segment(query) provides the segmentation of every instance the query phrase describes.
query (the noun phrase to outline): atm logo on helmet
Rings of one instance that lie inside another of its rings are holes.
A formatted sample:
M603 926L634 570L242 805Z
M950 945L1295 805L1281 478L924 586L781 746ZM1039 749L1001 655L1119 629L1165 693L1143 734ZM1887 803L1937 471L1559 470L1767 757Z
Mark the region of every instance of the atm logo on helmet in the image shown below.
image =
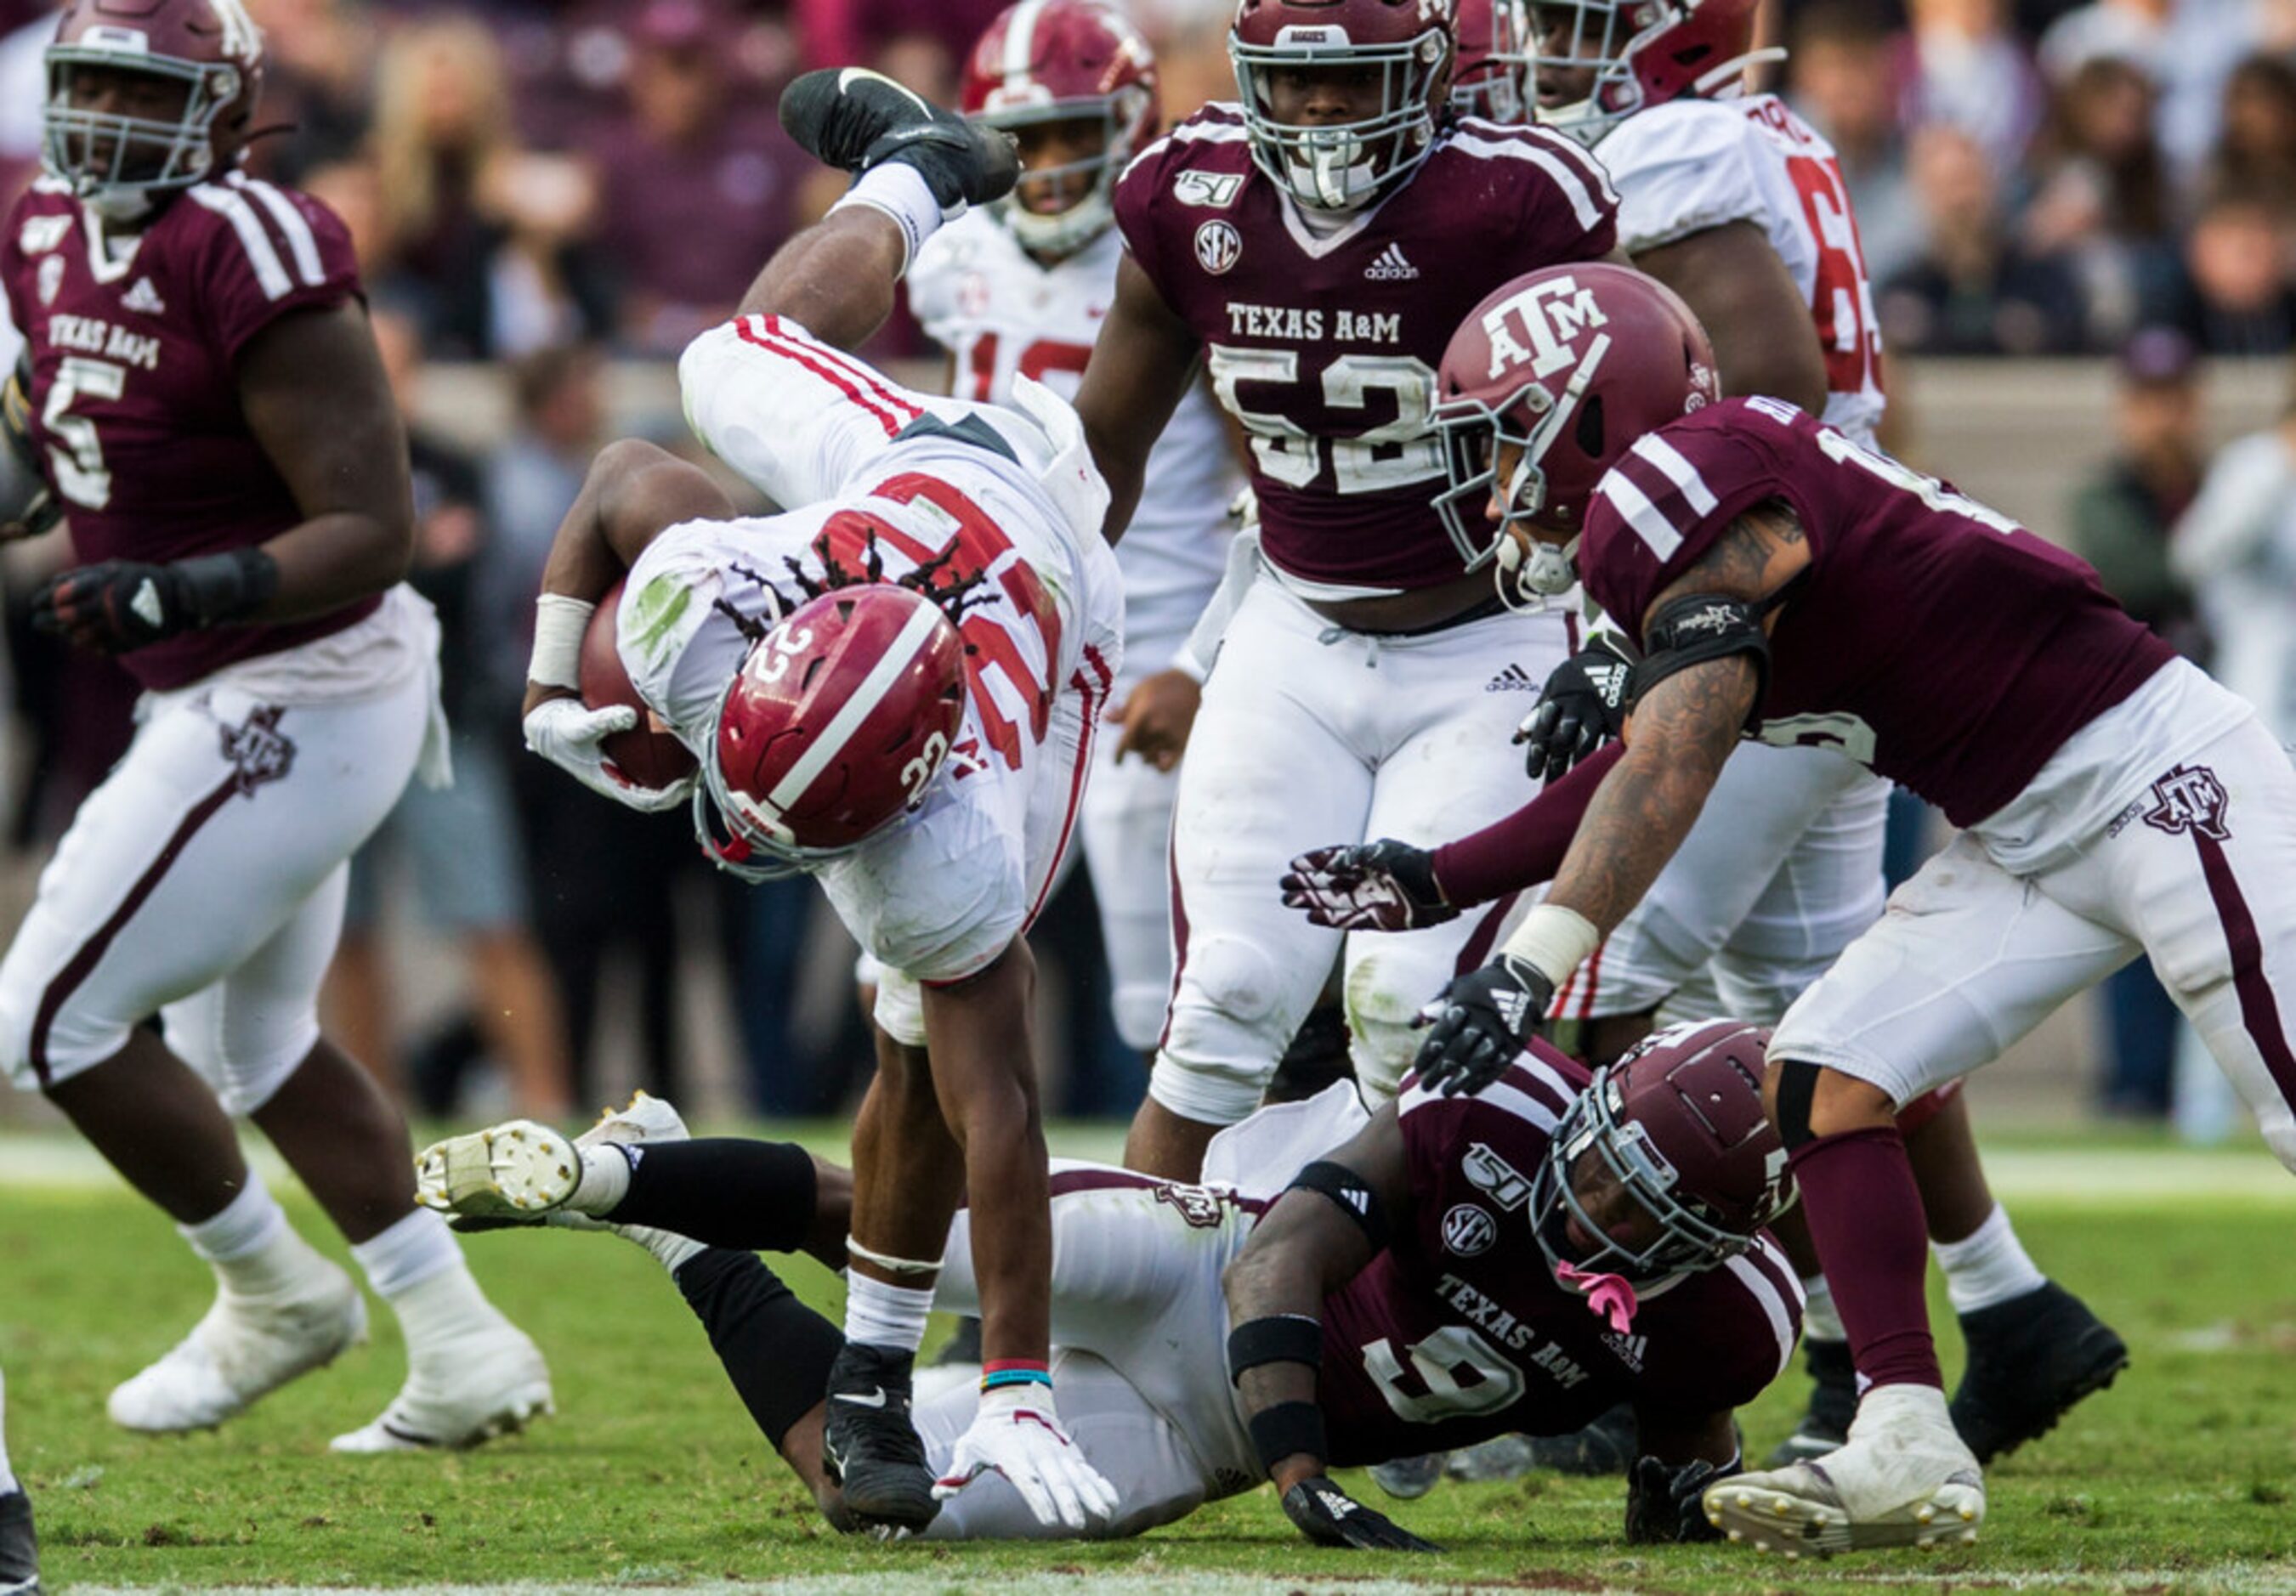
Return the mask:
M1484 315L1482 327L1490 348L1489 379L1496 379L1512 366L1529 364L1531 377L1544 379L1575 362L1571 343L1588 329L1607 326L1608 321L1591 288L1582 286L1573 275L1549 277L1509 298Z

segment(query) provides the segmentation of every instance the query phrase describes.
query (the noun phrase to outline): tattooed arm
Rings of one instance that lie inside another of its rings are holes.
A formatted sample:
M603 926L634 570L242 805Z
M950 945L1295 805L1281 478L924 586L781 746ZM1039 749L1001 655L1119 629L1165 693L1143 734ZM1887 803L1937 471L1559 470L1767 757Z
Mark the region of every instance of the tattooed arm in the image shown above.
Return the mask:
M1753 709L1760 677L1753 659L1742 652L1705 661L1667 675L1634 705L1625 753L1592 799L1546 902L1580 915L1606 936L1640 899L1685 836ZM1792 509L1774 501L1739 516L1703 554L1651 602L1644 626L1680 598L1715 597L1759 602L1779 592L1809 566L1808 544Z
M1556 989L1637 903L1685 838L1753 710L1762 678L1755 660L1742 651L1697 658L1694 646L1679 652L1693 657L1644 692L1628 721L1623 752L1591 798L1547 896L1529 912L1489 963L1454 980L1422 1014L1431 1026L1415 1062L1422 1085L1448 1093L1481 1089L1540 1028ZM1808 545L1792 511L1774 501L1743 513L1651 603L1644 619L1644 637L1669 606L1726 601L1753 606L1772 599L1809 566ZM1761 623L1774 625L1775 608Z

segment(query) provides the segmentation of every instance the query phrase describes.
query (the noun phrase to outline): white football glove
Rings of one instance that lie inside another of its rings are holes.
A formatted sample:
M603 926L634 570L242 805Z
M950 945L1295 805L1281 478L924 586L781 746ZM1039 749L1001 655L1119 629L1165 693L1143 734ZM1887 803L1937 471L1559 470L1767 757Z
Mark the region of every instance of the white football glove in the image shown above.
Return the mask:
M660 812L687 801L693 789L693 776L665 789L643 788L628 780L602 750L604 738L635 729L640 722L637 711L624 705L593 710L574 697L545 700L525 716L523 725L525 747L564 770L592 790L640 812Z
M1083 1532L1091 1518L1108 1520L1119 1506L1114 1488L1089 1464L1059 1424L1049 1386L1030 1385L984 1392L974 1421L957 1440L947 1471L932 1487L935 1499L950 1498L984 1471L994 1470L1007 1477L1040 1523Z

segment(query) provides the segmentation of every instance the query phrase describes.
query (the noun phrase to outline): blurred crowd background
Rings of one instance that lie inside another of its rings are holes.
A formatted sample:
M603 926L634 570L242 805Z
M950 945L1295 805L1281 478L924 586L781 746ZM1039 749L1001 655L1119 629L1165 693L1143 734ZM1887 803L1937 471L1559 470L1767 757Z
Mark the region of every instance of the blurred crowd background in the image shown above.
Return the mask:
M329 1007L341 1040L434 1113L472 1093L553 1114L633 1082L678 1094L700 1057L746 1109L774 1114L833 1112L855 1093L869 1055L841 935L808 883L739 889L701 863L683 820L614 810L518 752L517 711L543 555L597 445L619 432L682 438L668 359L731 307L770 251L843 188L791 146L773 114L779 86L808 67L862 61L953 102L964 53L1001 0L246 0L268 37L268 69L251 166L324 198L350 225L392 372L413 422L420 536L415 581L445 617L460 782L452 794L414 794L364 858ZM2053 462L2055 503L2004 505L2076 544L2134 610L2217 667L2296 739L2296 428L2284 402L2296 323L2296 0L1785 0L1764 29L1792 52L1773 86L1840 148L1896 373L1919 373L1923 360L2092 356L2081 380L2113 393L2077 457ZM39 646L10 618L13 875L36 863L128 736L133 691L112 667ZM1143 1077L1109 1027L1088 884L1075 872L1042 938L1060 1114L1128 1114ZM11 196L36 170L51 0L0 0L0 192ZM1234 90L1225 55L1227 0L1131 0L1160 53L1167 121ZM2140 978L2118 984L2103 1011L2117 1045L2096 1089L2113 1112L2165 1114L2175 1017ZM2251 420L2284 419L2210 460L2202 381L2237 368ZM931 371L914 326L894 324L871 353ZM461 995L440 1003L422 962L453 970Z

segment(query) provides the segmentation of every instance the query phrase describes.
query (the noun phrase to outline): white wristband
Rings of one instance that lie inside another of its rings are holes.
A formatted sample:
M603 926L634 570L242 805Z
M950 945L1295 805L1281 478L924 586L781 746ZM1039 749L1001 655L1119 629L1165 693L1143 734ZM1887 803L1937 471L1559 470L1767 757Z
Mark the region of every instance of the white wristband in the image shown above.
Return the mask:
M1602 942L1602 935L1594 924L1574 910L1543 902L1534 906L1500 949L1501 954L1529 963L1559 987Z
M830 209L829 216L853 206L866 206L888 216L900 229L906 247L900 274L905 275L918 250L930 236L954 216L945 211L922 174L904 161L887 161L866 171Z
M534 642L528 672L529 680L537 683L578 692L580 689L580 657L589 621L596 608L594 603L562 594L543 593L537 597Z

